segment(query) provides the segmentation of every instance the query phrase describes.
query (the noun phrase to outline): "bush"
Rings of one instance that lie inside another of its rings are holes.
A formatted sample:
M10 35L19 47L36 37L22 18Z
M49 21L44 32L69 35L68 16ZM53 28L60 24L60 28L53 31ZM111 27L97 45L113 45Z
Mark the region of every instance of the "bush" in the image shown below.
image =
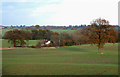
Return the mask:
M41 43L39 41L36 46L38 48L42 47L41 46Z

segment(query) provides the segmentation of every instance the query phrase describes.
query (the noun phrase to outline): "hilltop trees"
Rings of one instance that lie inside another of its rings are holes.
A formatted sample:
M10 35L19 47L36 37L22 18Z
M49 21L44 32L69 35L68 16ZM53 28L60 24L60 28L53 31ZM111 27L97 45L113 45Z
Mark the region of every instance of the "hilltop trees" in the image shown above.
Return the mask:
M40 25L35 25L36 28L40 28Z
M91 24L91 26L86 29L88 29L88 33L90 33L89 36L89 40L91 44L97 44L98 50L98 54L101 54L101 48L103 48L105 43L109 42L114 43L116 42L118 36L117 32L113 27L112 25L109 25L109 21L108 21L104 19L99 18L99 19L94 20Z
M21 47L22 46L27 43L25 41L25 40L28 41L30 36L30 32L28 31L21 30L16 29L12 30L11 30L5 33L4 38L9 40L7 41L14 44L14 47L16 47L19 43Z

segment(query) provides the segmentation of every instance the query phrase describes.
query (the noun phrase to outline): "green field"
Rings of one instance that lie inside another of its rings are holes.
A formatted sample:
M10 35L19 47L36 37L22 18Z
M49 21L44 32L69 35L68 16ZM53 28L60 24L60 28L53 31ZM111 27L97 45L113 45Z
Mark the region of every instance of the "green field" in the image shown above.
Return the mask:
M57 29L53 29L50 31L61 33L65 32L70 33L75 31L77 30L72 30L68 29L68 30Z
M118 75L118 44L111 44L109 43L105 45L104 49L102 49L102 52L104 52L104 54L97 54L97 48L96 46L86 45L71 46L67 47L62 47L54 49L48 49L30 48L23 48L4 50L2 51L3 61L3 69L2 71L3 75Z
M0 40L2 43L1 45L0 43L0 47L4 48L13 47L13 44L8 43L8 40L2 39L0 39ZM36 46L36 44L41 40L29 40L29 42L25 42L29 44L29 46ZM28 44L24 45L27 46L27 45Z

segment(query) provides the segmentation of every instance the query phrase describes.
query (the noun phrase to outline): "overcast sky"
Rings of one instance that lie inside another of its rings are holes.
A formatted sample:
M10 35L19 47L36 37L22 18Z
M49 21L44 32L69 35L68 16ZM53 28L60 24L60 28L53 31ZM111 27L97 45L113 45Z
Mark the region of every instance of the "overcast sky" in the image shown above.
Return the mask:
M4 0L0 3L2 3L2 10L0 8L0 15L2 11L2 26L3 25L37 25L35 24L44 25L58 25L62 26L66 25L77 25L86 24L86 25L90 24L91 21L97 18L103 18L107 20L113 25L117 25L118 23L118 1L120 0L19 0L19 3L18 0Z

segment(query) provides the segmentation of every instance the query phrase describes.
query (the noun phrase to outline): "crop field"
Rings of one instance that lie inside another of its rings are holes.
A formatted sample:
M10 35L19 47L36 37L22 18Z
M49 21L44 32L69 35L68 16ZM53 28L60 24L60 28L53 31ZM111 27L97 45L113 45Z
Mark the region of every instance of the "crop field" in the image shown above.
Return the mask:
M3 70L2 68L3 75L118 75L118 44L115 44L107 43L103 49L102 48L102 52L105 54L99 54L98 56L97 51L98 51L96 46L87 44L88 45L81 45L64 47L56 48L35 48L26 48L8 49L2 51Z

